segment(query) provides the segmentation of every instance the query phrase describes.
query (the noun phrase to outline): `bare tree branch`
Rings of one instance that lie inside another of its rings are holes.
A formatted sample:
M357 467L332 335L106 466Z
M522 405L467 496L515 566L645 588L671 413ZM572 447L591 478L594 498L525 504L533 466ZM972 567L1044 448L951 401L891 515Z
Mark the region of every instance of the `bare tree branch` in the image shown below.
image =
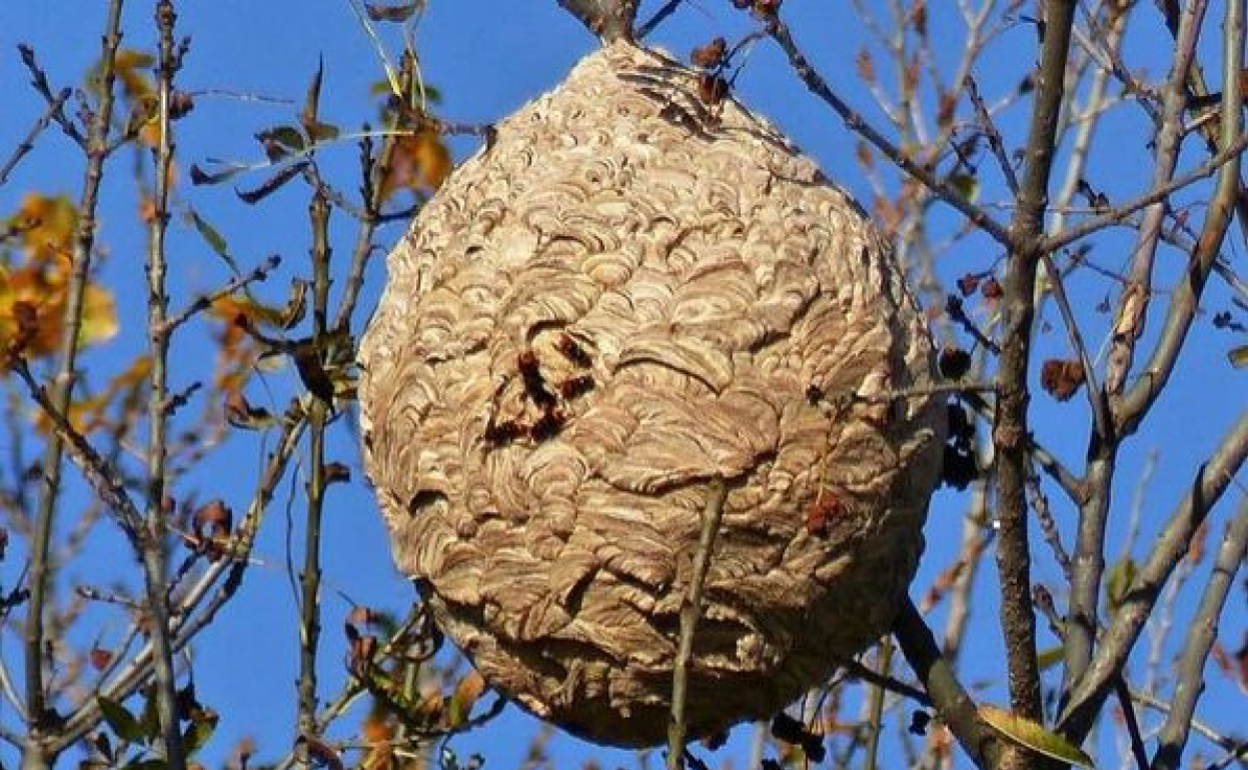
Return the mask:
M560 5L579 20L592 32L606 42L611 42L618 39L631 40L639 0L556 0Z
M1018 197L1019 206L1010 225L1011 252L1005 282L1000 388L993 430L998 483L998 513L1000 525L996 555L1001 588L1001 623L1006 645L1011 708L1018 714L1037 721L1043 717L1036 655L1035 616L1031 603L1030 566L1026 489L1030 471L1027 447L1029 395L1028 375L1031 353L1031 332L1034 316L1034 290L1040 261L1038 247L1042 236L1060 112L1065 98L1065 75L1076 3L1072 0L1048 0L1043 4L1045 30L1036 80L1036 93L1025 153L1025 164Z
M1248 495L1241 498L1238 514L1228 525L1213 566L1213 571L1207 583L1178 659L1177 676L1171 709L1158 736L1158 748L1152 760L1151 770L1175 770L1179 767L1183 749L1188 737L1198 700L1204 688L1203 670L1217 634L1218 623L1236 574L1248 555Z
M1072 307L1066 293L1061 273L1057 268L1048 252L1041 249L1040 256L1049 276L1054 298L1056 302L1069 338L1082 367L1086 384L1084 388L1094 419L1097 434L1103 436L1111 435L1112 424L1108 400L1097 384L1096 370L1081 333Z
M249 560L263 516L297 449L307 424L302 414L288 413L282 421L282 429L275 449L270 455L243 520L222 557L207 570L183 596L174 613L176 635L175 650L181 650L217 617L218 612L232 599L241 585L249 566ZM47 754L55 756L87 735L102 718L97 697L88 697L67 717L61 730L47 741ZM153 649L150 640L145 648L98 691L108 699L119 702L130 696L151 678Z
M1175 289L1156 345L1140 377L1115 406L1115 418L1118 432L1126 436L1135 430L1170 378L1199 307L1201 297L1210 272L1216 264L1221 246L1240 199L1240 159L1238 155L1221 167L1213 198L1209 203L1201 234L1189 259L1186 277ZM1228 3L1224 28L1224 75L1226 79L1221 116L1221 144L1228 149L1243 138L1243 115L1244 95L1240 76L1245 38L1242 3Z
M1151 291L1153 267L1166 207L1160 202L1149 206L1139 227L1129 280L1120 298L1111 346L1107 361L1104 387L1109 395L1115 396L1121 392L1133 362L1136 342L1144 330ZM1166 88L1161 118L1153 142L1155 148L1152 188L1160 188L1173 177L1183 136L1183 118L1187 102L1186 81L1195 53L1208 0L1189 0L1181 16L1172 68Z
M56 413L65 414L71 404L76 373L84 304L98 224L97 209L114 103L113 89L117 51L120 44L122 0L110 0L101 47L101 94L86 144L86 174L78 209L79 221L73 245L66 297L59 367L50 403ZM63 471L64 438L59 432L48 443L43 461L44 485L36 515L35 537L31 545L30 595L24 633L25 696L27 712L32 720L30 738L22 756L22 770L46 770L51 760L41 746L42 734L51 714L47 704L43 671L45 660L44 638L46 609L52 567L49 554Z
M1114 622L1104 633L1094 657L1082 676L1076 680L1058 721L1058 729L1077 744L1086 736L1116 677L1121 671L1170 575L1188 549L1191 539L1209 512L1229 486L1248 456L1248 412L1246 410L1210 458L1198 471L1187 494L1171 517L1115 614Z
M169 335L165 332L169 301L166 283L166 233L170 216L169 201L174 152L171 111L173 81L180 64L174 40L176 14L172 0L158 0L155 13L159 41L156 73L158 141L155 150L155 178L147 255L149 353L152 363L149 378L147 467L145 536L133 542L143 567L147 611L150 615L149 637L152 645L156 680L155 699L165 763L170 770L185 770L187 761L180 726L167 594L166 533L166 470L169 406L168 373Z
M997 768L1006 750L1000 739L979 717L976 704L958 680L952 668L942 655L936 641L913 602L907 600L894 623L893 632L898 640L904 655L936 706L939 715L978 768Z
M317 662L320 636L322 523L327 482L325 464L325 433L329 404L314 394L310 408L310 423L308 455L309 466L306 493L306 514L304 550L299 594L300 606L298 704L297 718L300 735L308 739L317 739ZM309 207L309 218L313 236L311 255L313 275L313 340L318 343L326 334L331 252L328 237L330 209L323 191L318 187L314 192Z

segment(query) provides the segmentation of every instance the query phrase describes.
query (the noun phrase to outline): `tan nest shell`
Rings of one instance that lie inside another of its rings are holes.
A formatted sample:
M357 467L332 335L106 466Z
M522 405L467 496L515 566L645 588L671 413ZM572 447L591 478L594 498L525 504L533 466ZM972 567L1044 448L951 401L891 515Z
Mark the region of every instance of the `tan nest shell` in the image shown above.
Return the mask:
M689 679L688 722L694 736L774 713L887 631L922 549L921 526L941 455L943 407L936 396L895 394L929 386L932 351L923 320L889 251L857 205L772 128L731 100L707 106L698 95L698 76L653 52L615 43L585 58L561 86L500 123L492 143L452 175L389 257L389 282L361 346L361 399L366 463L388 524L398 567L419 580L439 623L489 681L535 713L591 740L631 747L659 743L665 734L673 661L709 480L723 476L730 489L708 575Z

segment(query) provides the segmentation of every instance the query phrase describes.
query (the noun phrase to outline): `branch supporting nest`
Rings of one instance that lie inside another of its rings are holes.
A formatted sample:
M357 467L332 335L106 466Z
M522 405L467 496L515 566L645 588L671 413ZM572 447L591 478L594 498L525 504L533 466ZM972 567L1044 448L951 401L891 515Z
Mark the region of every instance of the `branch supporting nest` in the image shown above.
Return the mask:
M592 32L606 43L633 39L633 27L640 0L557 0L560 6L573 15Z

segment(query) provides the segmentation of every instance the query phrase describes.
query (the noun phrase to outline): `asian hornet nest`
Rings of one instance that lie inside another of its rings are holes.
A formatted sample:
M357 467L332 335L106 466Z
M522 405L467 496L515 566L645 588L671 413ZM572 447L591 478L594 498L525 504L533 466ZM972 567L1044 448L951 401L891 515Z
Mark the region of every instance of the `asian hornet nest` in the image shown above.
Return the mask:
M495 142L454 172L389 258L389 282L359 351L365 457L401 569L418 580L439 623L489 681L530 710L588 739L630 747L663 741L679 623L710 479L724 478L730 490L711 561L690 669L688 719L694 736L774 713L886 632L917 565L927 500L936 480L944 430L941 398L921 394L932 378L932 345L895 260L860 208L773 128L729 98L708 105L698 75L655 53L618 41L583 59L562 85L498 124Z

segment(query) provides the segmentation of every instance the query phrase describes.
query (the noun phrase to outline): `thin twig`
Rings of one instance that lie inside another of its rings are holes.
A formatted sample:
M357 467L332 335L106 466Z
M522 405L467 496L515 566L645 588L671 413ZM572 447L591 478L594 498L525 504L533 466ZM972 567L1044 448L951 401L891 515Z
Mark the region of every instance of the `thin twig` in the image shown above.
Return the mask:
M1156 253L1166 211L1164 203L1160 201L1146 208L1138 231L1132 259L1129 282L1120 296L1111 344L1107 359L1104 386L1111 397L1121 393L1134 361L1136 344L1143 332L1146 321ZM1166 86L1160 122L1153 140L1154 162L1150 187L1155 188L1163 186L1173 177L1183 136L1183 117L1186 111L1187 91L1185 86L1188 71L1195 57L1202 22L1208 5L1207 0L1189 0L1182 13L1170 75Z
M167 336L200 313L206 311L217 301L257 283L267 280L269 273L280 265L281 259L277 254L268 256L265 262L246 274L237 276L213 292L199 296L187 307L166 317L159 331Z
M841 118L850 130L864 138L902 170L920 182L940 199L953 207L977 227L1008 248L1013 241L1006 227L994 219L983 209L970 201L954 187L936 176L931 170L916 163L872 126L836 94L799 49L787 25L777 18L769 22L767 31L782 49L798 77L812 93L830 106Z
M379 152L375 157L372 152L372 139L366 134L360 141L360 156L364 218L360 220L360 227L353 247L343 291L335 316L333 328L337 330L348 330L362 287L366 269L376 250L373 240L378 226L385 220L381 211L387 181L391 173L397 144L394 132L401 120L397 112L388 118ZM413 88L415 65L405 57L399 72L400 87L407 93Z
M1232 762L1241 757L1248 757L1248 741L1223 734L1208 724L1199 719L1193 718L1191 722L1191 729L1229 754ZM1131 694L1134 701L1161 714L1168 715L1172 709L1171 701L1158 698L1147 692L1133 690Z
M124 476L94 449L84 436L71 424L67 416L57 408L49 394L35 379L26 362L20 359L14 365L12 370L26 386L32 399L51 423L53 437L61 442L63 452L68 455L82 473L93 490L113 513L127 537L134 538L141 536L143 518L139 508L131 499L122 480Z
M1093 416L1096 431L1101 441L1112 441L1112 423L1107 399L1097 383L1096 370L1080 331L1078 323L1065 289L1061 274L1054 263L1049 252L1041 250L1039 255L1048 273L1051 289L1072 346L1079 357L1086 385L1084 387Z
M867 707L868 717L865 727L868 731L867 743L863 763L863 770L877 770L879 754L880 737L882 730L885 690L882 686L873 684L869 690ZM878 655L879 675L886 678L891 665L893 649L891 638L886 638L880 643Z
M668 740L667 766L669 770L683 770L687 728L686 717L688 670L692 655L696 627L701 615L703 585L710 566L711 556L726 502L727 488L723 478L718 476L710 481L702 517L702 525L696 551L693 556L692 570L687 593L680 614L680 635L673 667Z
M52 394L48 402L55 414L65 415L72 403L86 294L98 226L97 209L114 104L115 63L120 40L122 0L110 0L101 45L100 99L85 142L86 168L67 282L59 364ZM35 536L31 544L30 596L24 632L25 697L28 714L32 720L30 740L23 753L22 766L30 770L49 766L51 758L40 745L43 731L52 715L47 706L44 677L45 653L45 613L53 564L49 553L60 491L65 446L62 432L49 439L42 464L45 482L35 517ZM32 67L38 82L42 71ZM33 50L28 65L33 62Z
M1238 159L1248 147L1248 136L1238 135L1227 147L1211 157L1199 166L1127 202L1114 207L1108 212L1081 222L1045 238L1041 245L1043 251L1051 253L1110 226L1121 223L1137 212L1162 201L1176 192L1216 173L1224 166Z
M7 665L4 661L0 661L0 691L11 706L19 720L24 722L28 721L28 715L26 714L25 707L17 691L13 682Z
M1061 540L1061 535L1059 531L1047 497L1040 485L1038 477L1033 473L1029 476L1028 487L1031 493L1031 502L1040 524L1042 535L1052 552L1054 559L1068 581L1071 573L1071 564L1068 552Z
M270 454L247 511L228 547L217 562L212 565L186 593L173 614L176 629L175 650L180 650L206 628L238 591L249 565L249 559L262 518L296 451L307 424L301 411L293 410L285 416L275 451ZM108 699L119 702L130 696L146 683L152 674L152 647L150 642L97 692ZM82 701L66 718L63 729L48 741L47 750L51 756L59 753L83 738L102 718L97 697L90 697Z
M64 100L59 97L68 89L62 89L54 94L45 72L39 64L33 48L26 44L18 44L19 55L32 77L31 84L50 107L60 102L60 107L54 107L50 112L52 118L61 128L63 132L85 152L89 151L89 140L81 134L78 128L64 113Z
M684 0L667 0L667 2L661 7L645 22L636 29L633 37L637 40L643 40L647 37L661 24L678 9Z
M306 514L304 556L299 594L300 608L300 670L298 682L298 723L300 734L308 739L317 738L317 662L320 632L320 602L322 530L326 485L325 456L325 433L328 404L314 394L310 405L309 456L309 474L306 490ZM330 263L328 232L330 212L329 203L322 189L316 188L308 211L312 230L313 306L313 341L318 342L326 335Z
M968 95L975 110L981 129L988 140L989 146L1001 170L1009 191L1015 198L1019 195L1019 182L1013 166L1006 153L1002 137L987 107L983 101L974 78L968 77L965 84Z
M148 635L152 646L156 680L155 700L165 764L171 770L185 770L187 762L177 704L178 694L166 588L166 472L169 405L168 372L169 338L162 330L166 327L169 300L166 283L166 236L169 219L169 199L174 147L172 133L171 100L174 79L180 64L174 40L176 14L172 0L160 0L156 3L155 16L159 39L156 73L158 142L155 151L155 178L147 255L149 351L151 366L149 377L146 504L147 512L143 536L132 541L143 567L146 608L150 616Z
M1132 755L1137 765L1138 770L1149 770L1149 763L1133 702L1131 698L1128 685L1124 677L1120 675L1114 681L1114 691L1119 703L1128 732Z
M928 694L916 687L888 675L882 674L868 667L856 660L851 660L843 664L844 672L850 677L858 679L873 686L908 698L923 706L930 707L932 702Z
M36 120L27 134L17 146L9 158L0 169L0 187L6 183L10 174L27 154L34 148L34 144L39 135L46 130L57 114L62 112L64 104L73 91L69 88L63 88L54 98L41 117Z
M1228 228L1239 204L1242 187L1240 176L1241 159L1237 156L1221 166L1213 197L1209 203L1201 233L1190 256L1185 277L1176 288L1156 344L1144 368L1144 373L1113 407L1118 431L1124 435L1134 431L1153 404L1171 375L1197 312L1206 282L1216 262ZM1240 77L1245 39L1244 9L1242 3L1227 3L1223 30L1223 73L1225 81L1220 128L1220 143L1226 149L1243 139L1243 113L1244 95Z

